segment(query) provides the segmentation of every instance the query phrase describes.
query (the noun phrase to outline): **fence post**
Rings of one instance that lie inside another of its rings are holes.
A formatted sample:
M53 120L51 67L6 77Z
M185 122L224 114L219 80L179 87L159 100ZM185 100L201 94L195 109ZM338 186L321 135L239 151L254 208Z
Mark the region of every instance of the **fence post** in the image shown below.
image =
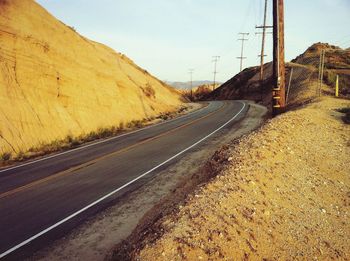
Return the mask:
M286 104L288 104L289 92L290 92L291 84L293 73L293 66L291 69L289 81L287 92L286 99Z
M322 92L323 79L324 75L324 70L325 64L324 66L325 60L325 52L327 51L323 50L322 61L321 72L320 79L320 83L319 96L321 96Z
M339 75L337 75L336 78L336 85L335 96L338 97L339 95Z

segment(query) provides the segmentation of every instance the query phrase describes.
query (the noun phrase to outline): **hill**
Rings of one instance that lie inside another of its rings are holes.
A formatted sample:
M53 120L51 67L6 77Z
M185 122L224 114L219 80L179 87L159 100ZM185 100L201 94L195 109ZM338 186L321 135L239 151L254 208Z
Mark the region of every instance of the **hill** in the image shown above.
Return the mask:
M113 126L122 126L132 121L150 118L165 112L176 110L182 103L181 95L171 87L163 83L135 64L127 57L102 44L91 41L80 35L71 27L67 26L55 18L33 0L0 0L0 139L0 153L6 152L17 153L24 152L38 146L71 136L78 136Z
M318 80L318 71L320 60L321 49L326 51L325 60L324 83L322 87L322 93L330 94L334 94L334 90L336 75L339 75L340 83L340 94L343 96L350 96L350 53L349 49L344 50L338 47L322 43L316 43L310 47L303 53L286 65L286 86L288 86L292 68L293 72L291 79L290 91L288 97L288 106L294 106L303 103L317 96ZM272 63L268 63L264 65L264 79L261 86L259 78L260 66L252 67L246 69L223 84L213 92L205 97L205 99L247 99L260 101L269 107L271 100L271 89Z
M177 89L181 90L186 89L184 90L189 90L191 87L191 82L169 82L168 84ZM192 82L192 86L193 88L205 85L209 85L213 84L213 81L209 81L205 80L206 81L194 81Z
M213 83L209 84L203 84L192 88L192 90L190 89L184 89L180 90L186 100L187 99L193 101L199 101L203 99L211 93L212 91L220 86L219 84L215 84L215 88Z

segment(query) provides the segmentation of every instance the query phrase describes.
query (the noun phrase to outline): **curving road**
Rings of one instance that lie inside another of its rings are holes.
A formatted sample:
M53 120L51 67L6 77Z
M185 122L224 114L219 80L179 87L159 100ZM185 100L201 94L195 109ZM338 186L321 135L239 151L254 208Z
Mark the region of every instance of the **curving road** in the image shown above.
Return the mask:
M27 255L44 245L47 241L61 236L88 217L99 211L129 191L136 189L148 180L156 173L183 157L199 144L215 135L219 135L222 129L234 127L236 122L243 118L249 106L241 101L216 101L197 111L181 117L129 133L94 143L38 160L30 162L0 171L0 258L18 259L21 255Z

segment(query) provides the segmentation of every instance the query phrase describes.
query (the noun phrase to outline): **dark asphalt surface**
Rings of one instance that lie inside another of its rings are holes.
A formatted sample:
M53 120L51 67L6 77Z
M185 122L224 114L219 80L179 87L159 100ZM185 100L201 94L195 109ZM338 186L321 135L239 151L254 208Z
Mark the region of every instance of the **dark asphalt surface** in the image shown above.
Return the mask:
M230 128L238 121L244 117L248 107L237 101L210 102L208 106L185 116L129 134L111 139L98 144L59 155L51 158L13 169L0 172L0 257L7 251L15 247L53 225L124 185L166 161L208 135L227 122L240 111L242 112L224 128ZM63 235L65 230L74 228L74 219L82 220L93 213L91 209L95 208L94 213L98 212L98 205L103 205L109 200L114 200L129 190L145 183L148 177L143 177L114 194L82 213L53 229L10 254L6 258L15 257L17 252L24 248L27 255L41 247L45 246L51 235L53 239ZM149 173L149 177L172 164L191 151L189 150ZM215 135L221 135L219 130Z

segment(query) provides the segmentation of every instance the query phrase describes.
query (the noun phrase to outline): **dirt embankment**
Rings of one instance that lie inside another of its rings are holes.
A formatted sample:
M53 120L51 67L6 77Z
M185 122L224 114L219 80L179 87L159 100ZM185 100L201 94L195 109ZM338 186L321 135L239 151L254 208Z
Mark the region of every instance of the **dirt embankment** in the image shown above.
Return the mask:
M350 107L350 101L338 99L325 98L301 109L289 112L270 121L261 129L241 139L228 160L229 168L190 196L185 203L174 210L171 214L160 219L154 226L149 228L150 234L130 256L136 260L238 260L257 259L261 260L318 259L326 260L335 259L346 260L350 258L350 171L350 125L345 124L342 119L343 114L335 110L339 108Z
M325 50L323 84L321 88L323 93L334 95L335 91L336 76L339 75L339 94L343 97L350 97L350 53L349 49L344 49L324 43L315 43L306 50L305 52L286 64L286 89L290 85L287 102L288 108L294 108L304 103L312 100L318 96L320 55ZM271 62L264 65L264 75L262 83L260 80L260 66L247 68L223 84L214 91L204 96L203 99L213 100L234 99L243 99L259 101L270 109L272 97L271 94L272 63Z
M180 93L163 83L135 64L126 56L98 43L91 41L77 33L74 28L67 26L55 18L33 0L0 0L0 161L2 153L9 152L13 155L33 151L44 144L62 140L69 136L75 137L96 132L100 129L115 127L122 129L131 122L152 118L164 112L175 111L182 105L182 99Z

